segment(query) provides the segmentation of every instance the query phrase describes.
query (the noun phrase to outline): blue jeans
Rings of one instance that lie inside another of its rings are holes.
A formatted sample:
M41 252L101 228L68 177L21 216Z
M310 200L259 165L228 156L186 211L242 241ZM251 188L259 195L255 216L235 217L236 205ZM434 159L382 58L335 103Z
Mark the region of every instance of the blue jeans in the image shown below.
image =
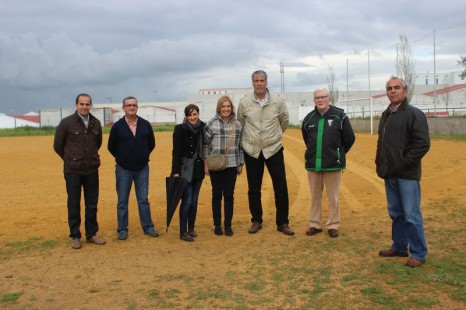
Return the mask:
M199 193L203 180L201 179L196 179L189 183L185 192L182 198L179 212L180 226L180 234L182 235L187 232L187 229L194 229L197 211Z
M399 252L408 253L408 245L411 257L422 261L427 254L427 246L424 235L423 220L420 208L421 193L419 181L413 180L394 178L385 180L385 184L389 215L392 220L392 238L393 242L391 249Z
M81 221L81 211L80 207L81 193L81 187L84 193L85 215L85 233L87 238L93 237L99 229L97 218L97 207L99 192L99 176L97 172L90 175L82 175L66 173L64 175L68 197L67 201L68 215L68 222L70 230L69 236L74 239L80 239L81 237L80 227Z
M133 171L127 170L118 165L116 165L115 175L116 173L116 189L118 197L117 210L117 215L118 225L117 232L128 230L128 201L133 181L135 185L135 190L138 206L139 215L141 226L144 232L154 227L151 217L150 206L148 199L149 167L148 165L140 171Z

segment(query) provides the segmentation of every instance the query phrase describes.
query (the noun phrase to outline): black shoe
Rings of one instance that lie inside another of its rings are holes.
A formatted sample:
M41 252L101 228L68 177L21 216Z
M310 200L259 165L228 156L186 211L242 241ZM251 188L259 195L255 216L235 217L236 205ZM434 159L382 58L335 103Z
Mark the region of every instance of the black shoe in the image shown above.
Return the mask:
M231 227L225 227L225 235L228 236L233 236L233 231Z
M215 226L215 228L214 233L219 236L223 235L223 231L221 227L222 226Z
M197 234L195 230L193 229L188 229L188 233L191 237L196 238L197 236Z
M194 238L189 235L188 233L183 233L185 234L180 235L180 239L184 240L185 241L191 242L194 241Z

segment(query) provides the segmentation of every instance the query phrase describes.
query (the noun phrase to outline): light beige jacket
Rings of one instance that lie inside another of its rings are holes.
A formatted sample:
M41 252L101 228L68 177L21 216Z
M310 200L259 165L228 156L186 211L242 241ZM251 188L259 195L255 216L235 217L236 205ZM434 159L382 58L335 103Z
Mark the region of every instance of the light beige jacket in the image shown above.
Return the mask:
M241 99L239 103L237 114L237 118L243 126L242 139L242 144L244 152L253 157L258 158L261 151L266 159L277 153L282 147L282 134L288 126L289 122L289 114L284 99L278 95L269 93L269 100L263 107L258 103L254 91Z

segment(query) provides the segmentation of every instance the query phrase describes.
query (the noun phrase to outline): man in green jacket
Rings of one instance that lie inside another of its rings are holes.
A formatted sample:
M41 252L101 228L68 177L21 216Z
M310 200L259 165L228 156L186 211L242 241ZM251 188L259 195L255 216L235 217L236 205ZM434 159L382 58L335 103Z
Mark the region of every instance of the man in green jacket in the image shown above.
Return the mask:
M326 225L330 237L334 238L338 237L340 224L339 193L339 189L341 181L342 173L346 166L346 156L355 141L355 136L349 120L343 110L330 104L331 100L328 90L324 89L318 89L314 91L314 97L315 109L308 114L304 119L302 125L302 134L306 146L305 157L305 166L307 171L311 195L310 227L305 234L312 235L322 232L322 194L324 186L326 190L328 199L328 218Z
M282 135L288 126L289 116L285 102L280 96L270 93L267 87L267 75L265 71L259 70L252 73L252 81L254 92L247 95L240 100L238 111L238 119L243 126L242 143L247 174L249 206L252 217L252 225L249 229L249 233L257 233L262 227L262 218L263 212L261 202L261 191L264 169L264 165L266 165L272 180L275 196L277 230L287 235L295 235L289 226L289 201L283 152Z

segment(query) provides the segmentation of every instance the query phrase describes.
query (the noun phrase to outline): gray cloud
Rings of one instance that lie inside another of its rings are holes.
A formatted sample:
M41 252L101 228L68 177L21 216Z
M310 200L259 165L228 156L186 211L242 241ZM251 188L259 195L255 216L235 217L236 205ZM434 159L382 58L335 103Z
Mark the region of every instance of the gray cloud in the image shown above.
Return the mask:
M466 9L466 3L456 3L454 7L431 0L419 4L402 1L309 1L303 0L287 1L269 0L247 1L182 0L168 1L93 1L65 2L57 0L29 1L5 0L0 3L0 90L3 95L0 101L0 112L8 113L12 110L18 113L73 104L74 96L81 91L90 92L96 102L117 102L129 94L137 96L141 102L159 100L185 100L200 88L217 87L250 87L249 75L254 69L261 68L269 71L269 86L273 89L280 89L279 62L284 61L287 91L309 91L325 84L329 64L334 67L340 88L346 88L346 61L348 60L350 74L348 80L352 89L367 89L367 52L371 55L371 72L375 90L394 70L395 45L401 32L407 35L412 44L417 71L433 70L433 30L436 29L437 70L445 72L460 69L455 62L466 49L464 37L466 22L463 14Z

